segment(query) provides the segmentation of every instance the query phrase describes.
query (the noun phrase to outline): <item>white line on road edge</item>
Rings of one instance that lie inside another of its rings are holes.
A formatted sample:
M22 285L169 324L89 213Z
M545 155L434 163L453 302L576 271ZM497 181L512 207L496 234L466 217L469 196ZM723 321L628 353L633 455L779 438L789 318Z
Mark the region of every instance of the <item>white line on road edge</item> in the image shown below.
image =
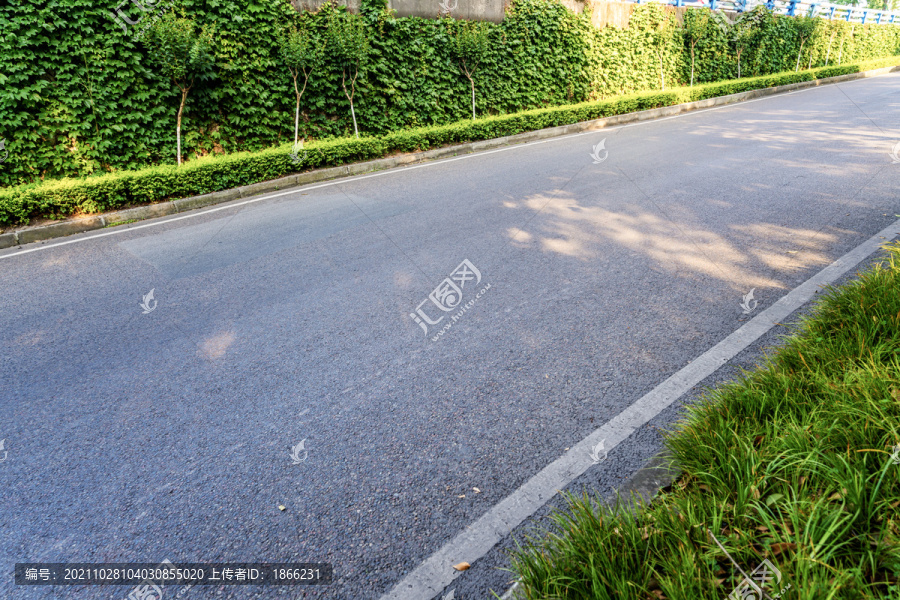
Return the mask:
M125 228L116 228L111 231L38 246L0 255L0 260L20 255L127 232L161 225L285 196L357 181L394 174L416 169L430 167L455 161L481 157L490 154L525 148L543 144L567 140L571 138L645 125L725 109L743 106L752 103L764 101L783 96L820 89L827 89L838 82L821 86L815 85L788 93L780 93L703 109L693 110L666 117L652 118L635 122L607 127L604 125L587 131L551 137L546 139L528 142L485 151L472 152L465 155L431 161L411 166L394 168L379 172L356 176L345 177L318 184L301 186L282 192L264 195L239 202L225 203L215 208L193 212L178 216L158 218L152 222ZM865 81L870 77L863 77L841 83L846 84Z
M432 555L383 596L381 600L429 600L448 586L459 575L451 565L464 561L471 563L482 557L514 529L546 503L552 496L588 470L594 463L590 456L591 449L601 440L605 440L605 448L610 451L662 411L811 299L819 287L832 283L896 236L900 230L900 219L838 259L790 292L710 349L687 365L598 429L572 447L566 454L547 466Z

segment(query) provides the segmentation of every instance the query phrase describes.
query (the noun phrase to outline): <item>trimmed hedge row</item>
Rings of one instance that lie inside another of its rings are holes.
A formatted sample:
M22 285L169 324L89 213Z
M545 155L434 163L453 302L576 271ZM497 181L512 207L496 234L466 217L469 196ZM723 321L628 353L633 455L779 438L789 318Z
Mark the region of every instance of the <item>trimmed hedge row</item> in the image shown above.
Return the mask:
M448 124L397 131L379 137L343 138L308 143L302 167L310 168L333 166L378 158L394 152L411 152L453 144L484 140L573 123L759 89L853 73L900 64L900 57L895 56L856 64L816 69L634 94L598 101L539 109ZM298 172L290 157L290 144L257 152L208 157L192 161L180 167L165 165L83 179L64 179L42 184L33 184L0 190L0 227L27 224L37 218L60 219L78 213L91 214L124 207L193 196L256 183Z
M189 162L200 156L255 152L294 140L296 95L282 52L284 31L300 26L327 41L328 21L344 8L329 4L314 12L297 12L290 1L180 0L119 2L119 7L129 20L140 19L133 27L121 27L112 15L115 3L90 0L1 0L0 5L0 140L5 139L9 155L0 167L0 187L38 183L66 177L76 178L176 163L176 119L182 91L161 71L153 46L137 38L137 31L152 22L160 11L184 17L212 32L215 66L193 84L182 113L182 156ZM630 4L626 27L595 27L590 9L577 14L557 0L510 0L502 23L482 22L491 41L473 76L477 115L508 115L522 111L606 99L651 89L672 88L689 83L710 83L775 74L802 68L849 64L900 54L900 26L776 15L761 6L745 14L740 45L732 37L737 31L714 19L707 8L690 8L677 19L674 7L653 3ZM410 128L451 124L472 115L470 83L460 70L456 37L467 22L454 18L394 17L384 0L360 0L356 4L372 45L357 82L354 110L358 126L366 136L380 136ZM305 140L347 137L354 130L349 103L342 90L342 63L332 47L312 74L300 103L299 133Z

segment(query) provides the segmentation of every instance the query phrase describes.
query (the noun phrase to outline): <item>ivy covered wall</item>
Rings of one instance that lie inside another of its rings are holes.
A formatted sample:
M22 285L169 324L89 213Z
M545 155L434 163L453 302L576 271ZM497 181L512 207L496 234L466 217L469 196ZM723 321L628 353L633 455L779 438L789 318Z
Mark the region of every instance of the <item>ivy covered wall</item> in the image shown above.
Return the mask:
M592 27L590 11L577 15L553 0L515 0L503 23L487 23L490 47L475 73L477 115L496 114L690 83L690 41L694 41L694 82L709 82L737 77L737 45L743 44L740 62L742 77L900 54L900 26L864 25L757 14L743 41L737 43L731 29L704 10L689 10L680 24L669 9L655 4L637 6L626 28ZM0 7L0 137L10 155L0 166L0 186L175 162L175 121L181 94L176 86L155 70L146 46L111 17L115 4L90 0L5 0ZM332 6L313 14L298 14L287 0L159 0L156 5L213 28L215 64L209 76L195 83L188 96L182 127L184 157L263 148L293 140L295 95L291 76L280 60L278 39L285 28L305 25L323 35ZM366 21L372 47L359 79L355 108L361 134L380 134L411 126L446 123L471 118L471 92L452 51L452 40L463 23L452 19L395 18L373 0L363 1L360 18ZM348 101L341 88L341 66L327 52L323 63L312 75L301 102L301 135L310 139L353 134Z

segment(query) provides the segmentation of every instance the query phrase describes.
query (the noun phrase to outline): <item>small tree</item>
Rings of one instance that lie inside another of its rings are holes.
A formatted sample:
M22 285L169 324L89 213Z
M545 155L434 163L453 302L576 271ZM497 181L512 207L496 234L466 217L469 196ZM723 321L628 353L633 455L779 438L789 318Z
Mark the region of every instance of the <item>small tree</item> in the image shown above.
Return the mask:
M759 30L763 22L769 15L768 11L765 6L759 5L749 12L742 13L735 22L731 29L731 33L730 40L735 49L735 53L738 65L738 78L741 78L741 56L744 50L751 45Z
M685 41L689 47L691 59L691 67L690 86L692 86L694 81L695 63L695 47L706 33L710 20L710 10L705 9L689 9L685 12L684 17L683 30Z
M472 118L476 119L475 104L475 92L474 75L480 63L489 50L489 30L484 22L464 21L458 29L451 43L451 51L458 63L460 69L469 81L471 88L472 112Z
M370 50L370 46L366 25L362 18L346 12L335 11L329 17L327 32L329 46L334 56L342 67L342 88L350 104L351 113L356 137L359 138L359 134L354 106L357 79L364 66ZM350 90L346 87L349 80Z
M795 23L801 43L798 52L795 71L799 71L800 60L805 43L815 34L821 20L817 18L805 16L795 17Z
M837 32L833 25L833 21L827 25L832 29L827 48L825 66L827 67L829 63L831 49L834 38Z
M842 63L842 54L846 31L846 27L842 25L841 32L841 42L839 50L838 63L839 67ZM852 24L850 29L849 36L852 40L854 34L855 24L856 23Z
M661 89L665 91L665 80L664 61L663 56L671 43L672 25L669 17L665 13L659 12L648 24L650 29L646 32L649 44L653 49L657 56L659 61L660 73Z
M295 124L294 147L296 148L299 142L299 111L301 99L313 70L319 67L323 54L322 44L316 36L305 28L295 29L284 31L280 46L280 53L281 59L289 71L293 80L296 98L295 111ZM302 73L303 79L302 90L298 85L298 79Z
M195 34L195 24L189 19L177 18L171 13L167 13L164 17L153 23L144 39L150 51L150 55L161 72L172 80L182 93L177 118L176 130L177 146L177 164L182 165L181 148L181 123L187 96L194 84L195 80L206 78L214 63L212 32L205 27Z

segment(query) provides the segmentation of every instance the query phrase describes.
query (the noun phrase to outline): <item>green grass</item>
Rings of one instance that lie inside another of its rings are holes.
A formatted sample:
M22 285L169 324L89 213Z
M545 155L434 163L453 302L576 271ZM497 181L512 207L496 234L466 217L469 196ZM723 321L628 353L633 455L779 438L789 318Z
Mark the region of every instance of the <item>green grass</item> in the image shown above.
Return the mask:
M127 224L133 223L138 221L138 219L131 219L127 220L119 221L111 223L110 223L104 226L104 228L114 227L122 225Z
M774 599L781 588L791 585L783 598L798 599L900 599L900 465L891 461L891 450L900 438L900 245L891 245L888 261L840 288L830 288L808 316L803 317L783 343L757 367L737 380L709 392L666 437L666 443L683 475L649 504L634 506L634 512L598 508L598 499L570 496L568 509L555 512L548 530L529 536L513 554L513 570L521 579L521 599L725 599L743 578L709 536L709 529L748 574L766 557L782 572L782 584L764 589Z

